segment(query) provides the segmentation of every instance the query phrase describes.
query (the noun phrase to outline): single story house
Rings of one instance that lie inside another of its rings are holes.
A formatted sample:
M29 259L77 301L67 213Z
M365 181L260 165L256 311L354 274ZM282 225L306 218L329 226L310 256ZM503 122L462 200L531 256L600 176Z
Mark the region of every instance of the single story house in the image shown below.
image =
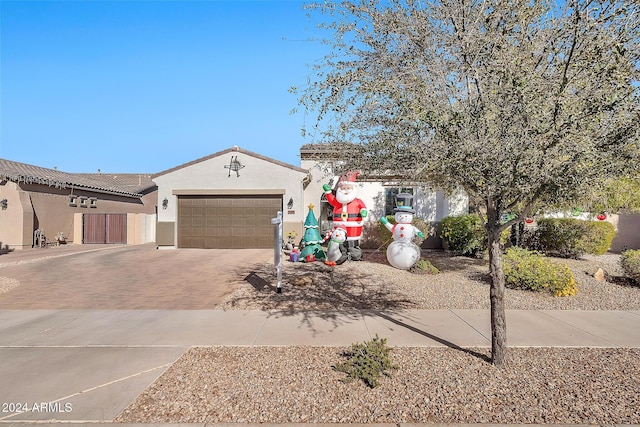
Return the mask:
M69 173L8 160L0 158L0 249L7 250L30 248L40 243L44 236L49 242L84 243L138 243L153 242L155 238L156 187L148 174L87 174Z
M283 226L285 234L292 231L301 234L306 213L303 194L309 181L309 171L235 146L230 148L153 175L152 179L157 185L158 224L157 222L157 244L159 248L274 248L274 226L271 221L279 211L283 212Z
M336 160L326 155L326 145L304 145L301 150L301 167L281 162L235 146L230 148L153 175L152 179L157 185L158 207L157 242L158 248L272 248L274 244L274 227L271 222L280 210L283 214L283 234L295 233L298 242L303 234L304 221L311 206L324 234L331 229L330 205L325 200L322 184L335 183L338 177L328 165ZM416 216L435 224L446 216L469 212L467 198L463 193L447 198L442 191L433 190L423 183L401 182L392 179L384 180L358 180L358 197L365 202L370 212L369 222L375 222L382 216L392 214L395 206L394 196L400 191L415 194ZM432 247L441 247L441 241L437 238L427 240Z

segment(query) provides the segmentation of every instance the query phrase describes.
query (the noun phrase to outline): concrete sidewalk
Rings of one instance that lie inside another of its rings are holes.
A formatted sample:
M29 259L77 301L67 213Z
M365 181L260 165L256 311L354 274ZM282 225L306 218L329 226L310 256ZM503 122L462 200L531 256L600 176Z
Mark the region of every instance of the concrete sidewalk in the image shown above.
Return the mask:
M436 310L303 312L192 310L0 310L0 386L0 423L23 423L31 421L82 422L87 423L110 422L191 346L286 346L295 345L344 346L370 339L376 335L386 338L390 346L407 346L490 347L490 313L486 310ZM578 347L640 347L640 311L517 311L507 311L508 346ZM20 413L19 407L25 407L31 411Z

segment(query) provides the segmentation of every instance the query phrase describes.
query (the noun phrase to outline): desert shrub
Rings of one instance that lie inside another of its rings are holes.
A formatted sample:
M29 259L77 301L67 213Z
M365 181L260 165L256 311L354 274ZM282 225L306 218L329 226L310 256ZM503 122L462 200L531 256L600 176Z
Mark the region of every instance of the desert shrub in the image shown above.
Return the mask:
M555 296L568 296L577 294L577 288L574 276L570 269L567 265L553 262L539 252L531 251L522 248L515 247L507 249L503 261L503 270L505 275L506 287L513 289L522 289L543 292L548 292Z
M421 258L411 269L412 272L426 274L438 274L439 270L427 259Z
M371 388L373 388L379 385L379 378L381 374L389 376L388 370L398 368L393 363L390 357L391 348L386 346L386 339L380 338L377 335L370 341L352 344L351 349L344 351L342 355L348 358L346 362L339 363L334 366L335 370L346 373L348 376L341 380L344 382L350 382L356 379L360 379Z
M379 238L381 242L381 246L386 249L391 242L393 241L391 231L387 229L385 225L384 225L378 221L377 224L377 230ZM430 234L430 226L422 219L414 216L411 224L418 228L426 237ZM425 239L417 236L413 239L413 243L420 247ZM390 224L395 224L395 215L388 215L386 217Z
M587 221L570 218L546 218L538 220L538 228L530 238L526 245L529 249L538 249L548 254L553 254L562 257L578 259L586 253L597 255L607 253L615 236L615 229L611 223L599 221Z
M477 214L467 214L458 216L450 216L443 219L441 223L441 236L446 242L448 249L460 255L469 256L477 256L482 254L487 248L487 234L480 218Z
M587 232L581 242L582 247L586 253L596 255L604 255L609 249L615 236L615 227L610 223L606 221L587 221Z
M634 280L640 284L640 250L628 250L622 253L621 262L622 267L626 275Z

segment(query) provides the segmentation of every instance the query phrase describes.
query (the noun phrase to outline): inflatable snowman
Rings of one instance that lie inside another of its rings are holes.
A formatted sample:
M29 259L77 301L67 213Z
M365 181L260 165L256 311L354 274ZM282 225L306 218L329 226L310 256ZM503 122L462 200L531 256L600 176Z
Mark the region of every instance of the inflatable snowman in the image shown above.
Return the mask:
M416 236L424 238L424 234L416 227L412 225L413 216L415 212L412 207L411 203L413 196L405 193L401 193L396 196L395 224L391 224L384 216L379 220L392 232L393 241L389 246L386 253L389 263L394 267L400 269L407 270L414 266L419 260L421 254L420 249L413 241Z

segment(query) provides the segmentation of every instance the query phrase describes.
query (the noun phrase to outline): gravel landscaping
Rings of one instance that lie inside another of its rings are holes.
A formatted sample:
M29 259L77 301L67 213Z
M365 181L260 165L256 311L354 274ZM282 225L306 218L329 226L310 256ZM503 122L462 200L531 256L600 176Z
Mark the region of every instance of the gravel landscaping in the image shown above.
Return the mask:
M117 418L117 422L190 422L355 423L538 423L561 424L640 424L640 351L636 349L576 349L514 348L509 350L509 367L498 370L485 360L488 350L457 351L447 348L394 348L391 356L398 369L382 379L379 387L372 389L361 382L342 383L343 374L330 368L342 360L339 348L326 347L216 347L191 349Z
M398 309L489 309L489 291L488 260L454 257L442 251L430 251L422 255L441 271L437 274L418 274L393 268L388 264L384 252L366 252L364 262L349 262L333 268L320 263L283 263L282 294L275 293L275 270L273 264L264 265L249 276L239 288L219 305L220 309L231 310L262 309L267 310ZM527 291L506 289L505 299L506 309L601 310L640 310L640 287L624 277L619 261L620 255L609 254L600 256L586 256L581 260L554 259L555 262L567 263L574 273L578 286L578 294L570 297L555 297L551 295ZM592 275L600 267L606 272L607 281L599 282Z
M510 423L573 424L640 424L640 349L566 348L509 348L507 368L499 369L489 364L489 349L468 349L397 347L392 350L391 357L398 369L382 379L379 387L372 389L361 382L343 383L344 374L331 368L342 360L345 348L300 346L296 347L227 347L193 348L187 352L117 418L118 422L170 422L377 423ZM218 307L227 310L261 309L268 310L400 309L483 309L489 306L489 290L486 261L451 257L441 252L424 254L442 272L433 276L396 270L388 265L382 253L368 253L364 262L353 262L332 268L319 263L284 263L282 294L275 294L275 273L273 265L260 266ZM506 304L511 309L640 310L640 287L622 277L617 254L576 260L557 260L569 263L579 283L579 295L562 298L507 289ZM597 281L592 275L600 267L606 272L606 281Z

